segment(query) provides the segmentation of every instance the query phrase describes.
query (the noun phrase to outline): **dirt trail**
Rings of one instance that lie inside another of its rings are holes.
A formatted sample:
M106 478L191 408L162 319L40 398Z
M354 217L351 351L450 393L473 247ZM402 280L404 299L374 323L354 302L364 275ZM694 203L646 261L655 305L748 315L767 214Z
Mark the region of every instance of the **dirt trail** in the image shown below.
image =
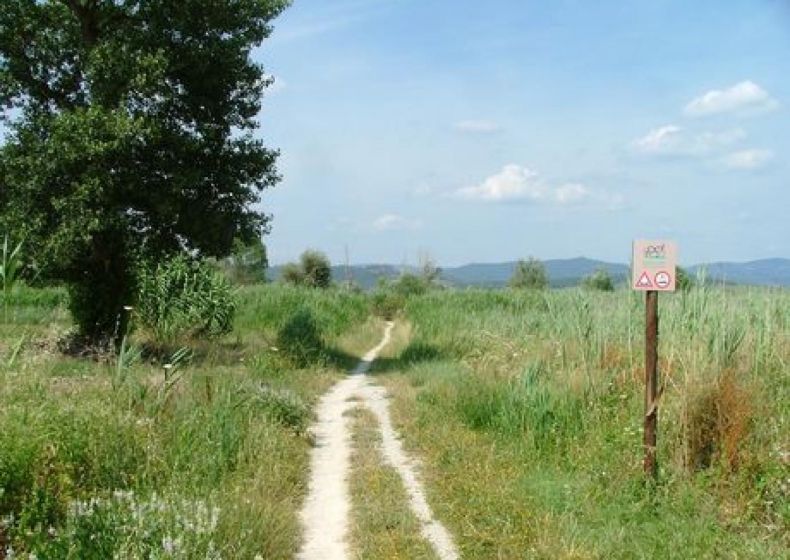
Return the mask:
M430 543L441 560L455 560L459 557L448 530L433 516L416 473L414 461L408 458L392 425L386 391L381 387L372 384L366 373L380 352L390 341L393 322L388 322L381 342L364 356L350 376L339 382L321 398L317 410L317 420L312 429L316 442L311 459L311 476L307 497L301 515L304 531L304 543L296 558L303 560L348 560L350 556L347 543L351 502L348 480L350 471L351 439L348 411L360 403L368 406L377 417L382 437L382 453L387 463L398 471L408 494L411 509L421 523L423 537Z

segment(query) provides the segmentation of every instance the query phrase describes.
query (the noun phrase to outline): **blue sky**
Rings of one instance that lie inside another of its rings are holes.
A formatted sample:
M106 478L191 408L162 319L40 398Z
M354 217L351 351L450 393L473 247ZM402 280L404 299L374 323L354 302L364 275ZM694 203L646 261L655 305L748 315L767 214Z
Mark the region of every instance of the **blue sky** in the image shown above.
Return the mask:
M682 263L790 256L790 171L786 157L790 144L790 3L783 1L621 1L297 0L276 22L274 34L254 55L278 81L265 100L260 133L269 145L281 149L282 182L264 195L264 208L274 215L273 230L266 240L273 263L291 260L307 247L324 250L333 261L342 261L346 245L352 262L414 263L426 251L443 265L510 260L532 255L542 258L584 256L626 262L634 237L664 237L678 241Z

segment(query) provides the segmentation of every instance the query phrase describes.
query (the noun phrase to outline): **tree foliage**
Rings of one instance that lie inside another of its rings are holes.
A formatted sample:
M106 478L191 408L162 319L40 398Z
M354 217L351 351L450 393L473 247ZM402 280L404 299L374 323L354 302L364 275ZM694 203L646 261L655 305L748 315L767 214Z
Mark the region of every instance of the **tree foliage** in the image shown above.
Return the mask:
M266 278L266 270L268 266L268 260L266 248L261 239L257 238L248 244L238 239L234 243L232 253L219 263L226 276L233 282L237 284L252 284L264 282Z
M301 268L304 274L304 282L307 286L321 288L328 288L331 284L331 264L328 258L324 253L313 250L306 250L300 257L300 262Z
M545 267L542 262L532 257L527 260L520 260L516 265L509 282L510 287L518 289L544 289L548 287L549 283L548 276Z
M4 0L0 15L0 104L11 112L10 133L0 151L0 226L21 235L46 276L67 282L71 288L71 307L83 333L94 336L110 332L123 305L131 301L136 290L135 267L139 256L155 257L184 250L200 255L224 256L231 250L234 239L251 240L267 230L267 216L254 208L261 190L276 183L275 153L252 136L264 89L271 81L261 66L251 61L250 51L271 33L270 21L287 5L283 0Z
M605 268L601 268L586 277L582 280L582 287L592 290L605 291L612 292L615 288L614 283L610 274Z
M298 263L288 263L282 266L280 276L281 281L287 283L295 285L301 285L318 288L328 288L331 284L332 279L331 272L331 263L324 253L314 250L306 250L301 255Z

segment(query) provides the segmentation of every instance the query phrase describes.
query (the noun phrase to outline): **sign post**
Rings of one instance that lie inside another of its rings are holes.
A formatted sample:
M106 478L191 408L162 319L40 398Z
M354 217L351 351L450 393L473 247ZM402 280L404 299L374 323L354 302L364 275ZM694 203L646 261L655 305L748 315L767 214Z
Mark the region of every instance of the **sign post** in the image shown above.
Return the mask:
M677 248L674 242L661 240L636 240L633 244L632 275L632 288L637 291L646 291L645 366L645 409L643 438L645 474L653 479L657 478L658 470L656 451L658 420L658 403L661 395L658 388L658 328L659 324L658 305L658 291L675 292L676 279Z

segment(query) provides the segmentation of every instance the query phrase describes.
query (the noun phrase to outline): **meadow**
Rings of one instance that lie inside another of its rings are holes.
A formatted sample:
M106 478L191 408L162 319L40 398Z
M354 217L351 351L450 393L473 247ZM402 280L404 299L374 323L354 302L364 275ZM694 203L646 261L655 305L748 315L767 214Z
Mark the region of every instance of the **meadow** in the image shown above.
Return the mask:
M234 333L220 339L174 348L166 356L148 356L143 346L143 333L132 333L118 355L86 357L64 357L57 343L71 327L63 290L15 287L7 316L0 327L0 558L79 559L134 558L292 558L300 539L297 512L303 498L310 444L307 430L315 398L343 374L348 364L347 354L368 343L368 307L364 296L338 292L322 293L313 290L274 286L241 289Z
M430 503L455 536L464 558L784 558L790 545L790 382L790 293L783 290L703 287L661 298L660 376L664 387L659 420L659 480L649 483L642 474L641 420L643 413L643 298L627 291L605 293L575 289L538 291L434 290L400 300L394 340L374 365L373 375L392 392L394 419L408 449L420 458ZM142 332L133 331L118 354L96 357L64 357L57 344L71 326L62 290L15 287L0 334L0 556L51 558L292 558L300 539L297 513L305 493L310 443L308 428L316 399L381 335L381 320L371 316L377 298L351 291L262 285L241 288L233 333L150 356ZM375 460L374 418L362 411L356 416L353 494L355 509L352 543L360 558L431 558L423 542L414 538L415 520L406 512L396 476Z
M786 558L790 549L790 425L790 294L781 290L702 287L660 298L660 374L664 392L660 402L658 451L660 474L657 482L646 481L642 468L641 428L644 411L644 295L623 291L607 293L571 289L546 292L437 291L408 302L400 345L376 366L380 380L394 393L394 412L409 446L424 462L424 476L437 512L457 538L464 558Z

